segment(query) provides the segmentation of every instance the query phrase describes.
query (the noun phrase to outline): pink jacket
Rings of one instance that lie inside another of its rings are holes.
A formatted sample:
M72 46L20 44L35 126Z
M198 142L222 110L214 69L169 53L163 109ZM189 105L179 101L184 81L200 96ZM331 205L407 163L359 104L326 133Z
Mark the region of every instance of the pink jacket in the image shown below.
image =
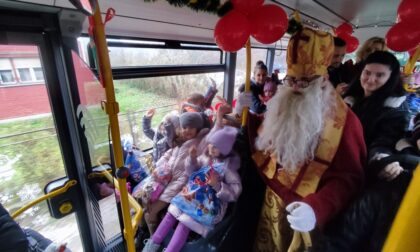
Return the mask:
M189 154L189 149L193 146L197 146L197 153L200 154L204 151L205 147L204 141L201 140L206 136L210 129L204 128L199 132L195 138L187 141L181 145L168 150L156 163L156 169L164 169L163 167L169 165L172 175L172 177L169 183L166 187L161 195L158 200L170 203L171 199L180 191L187 181L187 177L185 173L185 161Z

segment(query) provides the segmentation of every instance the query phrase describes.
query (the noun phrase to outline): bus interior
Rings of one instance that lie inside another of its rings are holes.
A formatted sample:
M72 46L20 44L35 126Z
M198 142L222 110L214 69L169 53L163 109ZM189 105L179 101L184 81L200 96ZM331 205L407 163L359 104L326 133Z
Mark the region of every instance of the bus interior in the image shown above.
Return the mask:
M113 188L121 185L115 177L118 170L112 148L112 131L106 109L111 109L105 101L109 97L104 82L99 80L102 71L92 36L93 21L73 2L96 3L94 1L39 0L0 0L0 95L2 103L0 110L0 202L21 226L33 229L52 240L66 243L70 251L133 251L124 236L126 225L130 225L129 239L134 240L139 250L144 237L141 221L142 209L126 191L132 189L129 185L123 194ZM117 144L121 156L129 148L137 154L140 167L151 167L152 141L142 133L142 117L150 108L156 108L152 127L156 127L167 112L179 109L179 104L192 92L204 93L210 84L214 83L220 95L230 103L237 97L239 86L245 82L247 58L245 48L232 52L224 52L215 44L214 29L220 17L215 14L172 5L168 1L118 0L98 0L97 5L100 9L104 24L114 97L118 105L114 107L118 121L121 143ZM373 36L383 37L396 22L399 0L267 0L263 3L280 6L290 17L298 10L304 25L330 32L343 23L350 24L360 45ZM262 200L252 192L263 186L260 181L246 181L252 188L244 189L245 201L229 208L231 215L205 239L192 236L182 251L248 251L251 237L246 234L246 214L259 213L250 211L241 213L241 208ZM274 43L264 45L251 37L251 67L261 60L267 64L269 74L279 71L279 78L286 76L286 50L290 35L286 34ZM410 58L409 52L394 52L401 64L405 65ZM347 54L345 60L355 60L355 51ZM124 210L132 217L123 220ZM53 197L43 197L59 190ZM231 245L244 242L235 249ZM251 172L245 176L258 176ZM120 200L127 206L121 207Z

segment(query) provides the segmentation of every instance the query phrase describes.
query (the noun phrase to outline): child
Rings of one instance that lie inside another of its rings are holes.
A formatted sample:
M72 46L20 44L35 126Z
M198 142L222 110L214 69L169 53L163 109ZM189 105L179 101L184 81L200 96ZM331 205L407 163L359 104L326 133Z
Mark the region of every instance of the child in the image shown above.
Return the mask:
M174 225L179 221L175 231L169 244L165 251L170 252L180 251L186 241L191 230L205 237L215 224L221 221L225 214L228 202L236 201L242 190L240 177L237 170L239 168L240 162L238 155L231 151L238 131L232 127L228 126L222 127L217 127L209 134L207 139L208 145L205 153L197 157L197 152L194 147L190 149L190 155L186 161L186 172L189 176L187 184L180 193L173 198L169 207L168 212L159 226L156 232L146 244L143 250L144 252L158 251L160 245L167 234Z
M261 114L265 112L266 108L266 106L260 99L260 95L263 95L263 89L267 76L267 67L262 61L258 61L255 66L254 69L253 73L253 77L251 80L251 84L250 88L252 93L252 103L250 108L250 112L251 111L257 114ZM245 88L245 84L242 84L239 88L240 93L244 92Z
M211 105L213 100L215 96L218 91L216 87L216 83L211 77L210 79L212 83L208 88L205 95L198 93L193 93L188 96L186 100L181 107L181 113L188 112L196 112L200 113L203 118L204 122L204 128L211 128L212 124L212 112Z
M156 164L156 168L152 175L151 181L160 183L162 185L155 188L159 190L156 194L160 194L157 200L153 202L150 201L150 197L142 200L146 200L142 203L148 207L145 210L145 220L149 228L150 234L153 234L157 227L158 223L158 216L159 212L167 207L174 196L181 191L187 180L185 173L185 160L187 157L189 148L196 145L199 153L202 153L205 147L206 146L200 145L202 138L207 134L209 130L203 127L203 121L201 115L196 112L185 112L179 118L181 129L181 140L184 142L180 145L170 149L160 158ZM136 198L138 195L142 196L143 187L138 190L135 188L133 194Z
M205 94L206 95L203 95L199 93L193 93L189 95L184 103L182 104L181 113L188 112L205 112L205 110L210 108L213 100L215 96L218 91L214 79L210 78L210 79L212 83L208 88Z
M259 96L260 99L264 105L267 105L267 103L275 94L277 90L277 85L271 78L267 78L267 79L264 85L264 96L260 95Z
M153 160L155 164L159 159L168 149L173 147L174 141L176 134L177 129L179 129L179 117L176 111L171 112L166 115L158 127L157 132L151 128L151 121L156 111L155 109L151 109L146 112L142 122L143 131L146 136L153 141Z

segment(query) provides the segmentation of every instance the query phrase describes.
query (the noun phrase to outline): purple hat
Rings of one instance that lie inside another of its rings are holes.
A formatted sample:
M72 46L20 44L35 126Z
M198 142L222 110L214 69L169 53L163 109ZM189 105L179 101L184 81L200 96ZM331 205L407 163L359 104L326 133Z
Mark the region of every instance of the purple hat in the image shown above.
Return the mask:
M216 131L211 137L208 141L208 142L214 146L219 150L221 154L225 156L229 154L231 151L236 138L237 133L237 129L233 127L229 126L225 126L221 129Z
M197 112L184 112L186 113L182 113L179 119L181 127L184 128L195 128L199 130L201 130L202 129L204 124L201 114Z
M264 88L264 92L269 91L273 92L274 93L276 92L277 88L276 82L275 84L273 81L267 81L266 83L265 81Z

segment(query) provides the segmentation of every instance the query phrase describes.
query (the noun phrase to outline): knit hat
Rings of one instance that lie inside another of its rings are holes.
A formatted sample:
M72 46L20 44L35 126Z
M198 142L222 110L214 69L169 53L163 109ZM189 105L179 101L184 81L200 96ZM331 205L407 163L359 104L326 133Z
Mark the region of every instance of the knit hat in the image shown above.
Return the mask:
M163 123L168 122L172 124L175 129L178 129L180 126L180 122L179 115L178 111L175 110L170 112L165 115L162 121Z
M420 139L420 113L418 113L415 117L413 121L414 122L414 126L412 132L412 138L414 141L418 141L416 140Z
M304 28L293 35L289 41L287 51L287 75L295 77L319 75L323 75L327 73L327 67L329 66L334 50L334 44L332 35L326 32L318 31L308 28Z
M221 154L225 156L229 154L231 151L236 138L237 133L237 129L233 127L229 126L224 126L223 128L215 132L208 141L208 142L214 146L219 150Z
M274 93L277 91L277 86L275 82L274 84L274 82L270 80L271 81L266 81L264 85L264 92L270 91Z
M182 113L179 119L181 127L184 128L195 128L199 130L203 127L203 119L200 113L196 112L184 112L186 113Z

